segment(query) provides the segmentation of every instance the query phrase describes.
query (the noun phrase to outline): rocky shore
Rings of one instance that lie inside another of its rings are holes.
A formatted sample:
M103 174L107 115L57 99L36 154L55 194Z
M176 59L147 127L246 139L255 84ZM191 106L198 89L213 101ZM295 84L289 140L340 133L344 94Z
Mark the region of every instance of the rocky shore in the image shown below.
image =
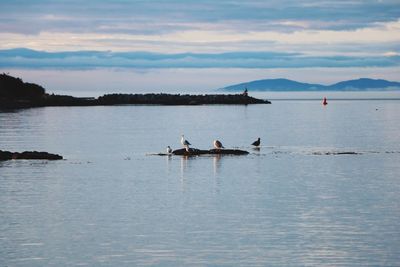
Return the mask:
M269 104L269 101L255 98L246 95L238 94L230 94L226 95L218 94L194 95L186 94L165 94L161 93L159 94L110 94L99 97L97 101L99 105L110 105L133 104L142 104L165 105L193 105L216 104L234 104L238 105L257 104Z
M16 152L4 151L0 150L0 161L11 160L22 160L20 159L27 160L59 160L63 159L63 157L57 154L53 154L46 152L28 151L20 152L22 153Z

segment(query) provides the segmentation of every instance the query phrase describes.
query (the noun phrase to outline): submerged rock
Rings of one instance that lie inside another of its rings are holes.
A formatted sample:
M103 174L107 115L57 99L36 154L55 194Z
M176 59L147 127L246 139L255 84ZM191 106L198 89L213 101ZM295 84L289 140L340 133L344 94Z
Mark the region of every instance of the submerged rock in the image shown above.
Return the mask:
M35 160L59 160L63 159L63 157L57 154L48 153L48 152L27 151L21 152L22 153L16 152L4 151L0 150L0 161L10 160L14 159Z
M344 152L336 151L337 152L333 151L329 151L327 152L314 152L311 154L316 155L358 155L362 154L362 153L351 151L342 151Z

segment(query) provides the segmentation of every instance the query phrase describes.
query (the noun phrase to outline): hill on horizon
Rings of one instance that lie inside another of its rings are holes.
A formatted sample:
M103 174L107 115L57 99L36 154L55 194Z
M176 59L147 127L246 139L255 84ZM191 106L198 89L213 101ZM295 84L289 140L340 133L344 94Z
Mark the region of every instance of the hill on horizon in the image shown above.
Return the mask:
M224 91L242 91L246 88L252 91L356 91L379 90L400 90L400 82L396 82L379 79L362 78L358 79L343 81L330 85L313 84L309 83L304 83L282 78L278 79L266 79L247 82L237 84L218 89Z

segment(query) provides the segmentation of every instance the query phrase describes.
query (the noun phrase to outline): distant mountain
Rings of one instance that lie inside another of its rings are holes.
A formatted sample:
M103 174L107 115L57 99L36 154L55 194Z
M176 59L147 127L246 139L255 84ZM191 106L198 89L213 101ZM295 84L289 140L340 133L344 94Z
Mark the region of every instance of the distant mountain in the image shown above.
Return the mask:
M344 81L330 85L326 85L303 83L291 80L285 79L268 79L252 81L233 85L222 88L219 90L228 91L242 91L246 88L252 91L319 91L323 90L328 91L352 91L375 90L379 90L400 89L400 82L393 82L381 79L377 79L361 78L362 79Z
M395 88L400 89L400 83L398 82L393 82L381 79L380 79L359 78L361 79L340 82L329 86L330 89L339 90L359 90L380 89Z
M249 90L256 91L289 91L298 90L302 91L307 90L317 90L321 89L322 85L314 84L302 83L286 79L267 79L263 80L259 80L233 85L223 88L222 89L226 91L242 91L246 86Z

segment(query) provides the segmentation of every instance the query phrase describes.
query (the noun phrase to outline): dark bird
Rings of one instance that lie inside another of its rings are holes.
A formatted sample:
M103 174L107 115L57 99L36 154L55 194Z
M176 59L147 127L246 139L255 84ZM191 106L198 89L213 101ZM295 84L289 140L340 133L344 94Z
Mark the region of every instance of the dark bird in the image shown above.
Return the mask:
M257 147L260 146L260 138L257 139L257 140L252 143L252 145Z
M220 141L218 140L214 140L213 144L216 149L219 149L224 148L224 147Z

